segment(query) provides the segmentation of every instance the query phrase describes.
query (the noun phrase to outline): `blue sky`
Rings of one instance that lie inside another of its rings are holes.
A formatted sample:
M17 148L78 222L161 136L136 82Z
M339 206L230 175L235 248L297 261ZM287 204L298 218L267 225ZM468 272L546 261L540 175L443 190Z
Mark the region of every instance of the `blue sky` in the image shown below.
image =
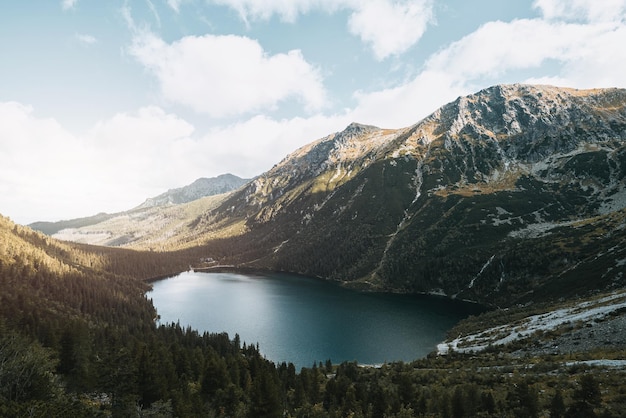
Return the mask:
M228 172L244 177L260 175L298 147L343 128L353 121L389 128L408 127L455 98L498 83L538 83L580 88L626 86L626 0L367 0L43 0L21 1L2 2L0 13L0 213L20 223L65 219L128 209L165 190Z

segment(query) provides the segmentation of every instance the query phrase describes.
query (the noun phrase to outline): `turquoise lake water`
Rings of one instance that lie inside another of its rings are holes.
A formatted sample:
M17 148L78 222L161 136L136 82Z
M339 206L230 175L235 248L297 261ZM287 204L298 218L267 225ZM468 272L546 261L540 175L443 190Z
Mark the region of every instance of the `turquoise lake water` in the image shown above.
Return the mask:
M426 356L444 339L447 331L462 318L480 311L477 306L436 297L374 293L363 293L346 289L330 282L288 274L255 274L186 272L176 276L153 283L153 290L148 293L158 311L161 323L179 322L183 326L189 326L201 332L227 332L232 340L237 332L244 343L259 344L262 355L275 362L292 362L298 368L309 367L315 362L330 360L334 363L353 361L371 365L400 360L409 361Z

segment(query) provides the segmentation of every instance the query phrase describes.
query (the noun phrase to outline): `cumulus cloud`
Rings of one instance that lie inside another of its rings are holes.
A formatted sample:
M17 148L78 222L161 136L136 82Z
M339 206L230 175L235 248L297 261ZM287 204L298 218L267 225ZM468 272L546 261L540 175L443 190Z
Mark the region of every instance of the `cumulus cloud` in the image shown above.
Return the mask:
M391 2L383 0L359 2L349 19L349 28L352 33L358 36L366 43L370 44L377 59L381 60L391 55L396 55L404 52L420 40L433 16L431 1L421 1Z
M102 211L111 212L123 211L141 203L145 198L159 194L168 189L188 184L200 177L213 176L228 172L244 177L253 177L267 170L286 155L301 146L347 125L349 121L346 116L318 116L280 120L259 116L226 126L216 127L207 132L197 133L192 125L183 119L156 106L144 107L132 112L119 113L97 123L85 133L78 136L67 131L55 119L38 117L32 107L15 102L0 103L0 138L0 192L4 196L0 205L0 212L21 223L28 223L40 220L56 220L88 216Z
M290 119L278 120L261 115L227 126L220 127L212 130L203 136L200 142L205 151L201 153L205 167L211 167L216 173L233 172L234 160L238 171L235 174L245 177L251 177L261 174L266 171L296 149L329 134L343 129L352 121L351 116L346 114L326 116L320 114L304 118L298 117Z
M42 213L42 207L60 217L63 210L71 210L67 203L70 199L68 195L74 192L87 171L81 159L82 151L80 142L54 119L35 117L33 108L16 102L0 103L0 118L3 122L0 127L0 191L3 197L0 211L19 221L25 220L34 221L33 216Z
M562 19L575 20L596 21L618 21L624 18L626 11L626 0L605 0L601 1L593 0L535 0L533 7L540 10L543 15L546 19Z
M526 19L509 22L491 22L482 26L477 30L430 57L426 65L429 71L443 71L459 82L467 83L479 82L481 78L492 78L503 75L510 71L530 69L538 69L549 61L557 64L558 74L548 75L574 86L601 86L624 85L626 81L626 75L617 69L623 68L626 63L626 55L620 45L624 38L626 26L609 22L589 23L572 23L560 21L549 21L541 19Z
M369 92L360 91L355 94L357 104L352 113L358 118L367 122L390 127L402 127L416 122L441 105L457 97L503 81L514 82L542 83L581 88L626 86L626 51L623 47L623 41L626 37L626 0L606 2L584 1L537 0L534 5L542 11L544 17L533 19L519 19L508 22L494 21L486 23L473 32L448 45L428 58L420 72L408 81L392 88ZM513 74L525 74L525 78L517 78ZM612 12L608 14L604 13L604 7Z
M68 10L74 8L78 0L62 0L62 1L61 5L63 10Z
M46 208L46 217L50 220L91 215L103 211L119 211L128 209L153 193L158 194L167 188L178 187L203 175L206 166L189 167L189 156L198 152L190 137L194 129L189 123L156 107L146 107L132 113L121 113L99 122L86 134L77 136L64 129L55 119L37 117L32 107L14 102L0 103L0 119L4 121L0 126L0 191L4 196L0 211L23 223L41 220L42 207Z
M496 76L512 69L539 67L547 59L565 59L574 55L582 41L593 32L593 28L580 25L553 24L540 20L516 20L512 22L490 22L482 26L477 30L430 57L426 65L430 70L441 70L460 79L472 79L484 76Z
M249 38L231 35L225 36L206 35L202 36L188 36L169 44L150 32L139 32L128 49L129 53L154 74L158 80L163 96L169 101L185 105L198 112L205 113L217 118L239 115L274 107L283 100L298 98L308 110L321 109L325 105L326 95L319 70L307 62L299 50L272 55L267 54L258 42Z
M355 92L355 98L359 104L349 114L354 121L370 124L385 128L398 128L410 126L429 114L448 101L454 100L457 96L471 92L465 87L449 75L441 71L423 71L411 81L396 87L372 92Z
M295 22L298 16L314 10L321 10L328 13L333 13L339 10L351 10L348 25L350 32L372 47L375 57L379 60L402 53L419 41L433 17L433 0L373 0L364 2L359 0L294 0L290 1L278 0L212 0L213 3L228 6L236 10L245 22L252 20L265 20L270 18L274 15L279 15L284 21Z
M89 148L97 154L99 173L106 178L114 178L121 181L125 178L139 186L151 188L167 186L174 187L172 181L178 177L177 171L189 169L184 160L179 159L178 148L188 142L195 128L186 121L175 115L166 113L163 109L155 106L149 106L132 113L119 113L108 119L98 122L88 133L85 138Z

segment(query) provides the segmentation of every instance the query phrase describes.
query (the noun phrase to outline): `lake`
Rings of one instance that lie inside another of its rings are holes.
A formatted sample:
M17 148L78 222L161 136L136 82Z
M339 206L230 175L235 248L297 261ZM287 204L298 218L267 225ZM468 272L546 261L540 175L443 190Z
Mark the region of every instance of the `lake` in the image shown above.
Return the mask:
M258 274L186 272L177 276L155 282L148 295L153 301L163 324L180 321L181 326L189 326L201 332L227 332L232 340L237 332L244 343L259 344L262 355L276 363L291 362L298 368L312 366L314 362L330 360L336 364L346 361L357 361L361 364L378 364L395 361L409 361L426 356L444 339L447 331L461 319L482 310L474 305L430 296L364 293L346 289L331 282L289 274Z

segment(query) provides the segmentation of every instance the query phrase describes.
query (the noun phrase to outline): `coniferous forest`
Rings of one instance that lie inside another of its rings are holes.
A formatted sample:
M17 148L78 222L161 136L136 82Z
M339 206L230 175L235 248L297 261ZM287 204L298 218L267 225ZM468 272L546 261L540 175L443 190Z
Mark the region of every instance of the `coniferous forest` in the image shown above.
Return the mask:
M408 417L626 417L626 391L623 368L596 368L579 361L579 355L510 356L514 347L469 354L434 355L408 363L392 363L376 368L350 363L335 365L325 362L297 371L292 364L275 364L263 358L256 343L240 341L238 335L200 333L177 324L157 325L157 313L145 293L149 286L146 280L185 270L198 255L188 252L141 252L63 243L0 217L0 416L5 417ZM586 353L584 357L623 358L625 350Z

